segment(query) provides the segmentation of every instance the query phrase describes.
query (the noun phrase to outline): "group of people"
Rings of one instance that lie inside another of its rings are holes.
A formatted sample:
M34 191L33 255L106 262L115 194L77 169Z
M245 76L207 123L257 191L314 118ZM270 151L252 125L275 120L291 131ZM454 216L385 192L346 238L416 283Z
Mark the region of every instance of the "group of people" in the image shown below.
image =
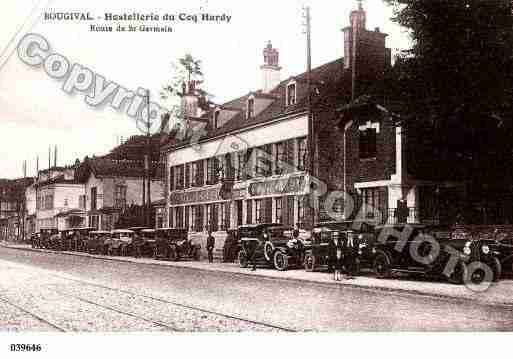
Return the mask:
M343 279L350 279L354 278L351 270L354 266L357 260L356 256L357 246L355 235L352 233L344 233L337 236L333 236L329 244L329 259L331 266L334 270L334 275L333 279L336 281L340 281ZM342 275L342 269L345 268L347 275Z

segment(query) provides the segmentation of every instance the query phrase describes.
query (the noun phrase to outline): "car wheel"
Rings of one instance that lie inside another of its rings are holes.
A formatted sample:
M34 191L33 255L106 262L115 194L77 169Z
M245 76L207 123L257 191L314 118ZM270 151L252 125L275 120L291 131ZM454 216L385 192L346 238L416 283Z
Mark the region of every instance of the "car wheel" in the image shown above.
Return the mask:
M391 262L389 257L386 253L382 252L378 252L375 257L374 259L373 266L374 272L378 278L385 278L390 277L390 270Z
M312 254L308 254L305 256L304 265L305 269L307 272L311 272L315 271L316 263L316 259L314 255Z
M448 281L453 284L462 284L467 276L468 274L468 270L466 264L462 262L458 262L455 267L452 273L448 276Z
M240 250L238 254L238 256L239 266L242 268L247 268L248 266L248 262L247 257L243 250Z
M274 258L274 252L275 250L274 245L272 242L268 241L264 243L264 255L265 259L269 262L272 262Z
M288 269L289 263L288 265L289 259L289 257L284 253L280 251L276 251L274 254L274 268L280 271L284 271Z

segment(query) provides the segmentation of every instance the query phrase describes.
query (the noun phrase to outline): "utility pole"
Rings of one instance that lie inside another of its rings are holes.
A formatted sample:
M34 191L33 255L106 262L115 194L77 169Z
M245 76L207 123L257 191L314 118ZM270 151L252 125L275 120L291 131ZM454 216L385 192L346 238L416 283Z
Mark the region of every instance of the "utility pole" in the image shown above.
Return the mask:
M147 129L146 136L146 143L145 166L145 176L147 180L147 187L146 185L147 193L147 197L146 220L146 225L149 227L153 227L151 223L150 224L151 218L151 173L150 169L151 163L151 152L150 129L151 124L150 97L150 92L148 89L147 94L147 120L146 125Z
M306 74L307 82L307 105L308 127L307 147L308 151L308 165L309 183L310 201L309 201L311 209L310 213L311 215L311 225L314 226L317 219L317 211L318 203L317 198L314 198L312 194L313 189L313 179L315 176L315 168L314 164L315 154L315 143L314 128L312 108L312 90L311 67L311 22L310 7L308 6L304 8L305 12L306 42L307 70Z

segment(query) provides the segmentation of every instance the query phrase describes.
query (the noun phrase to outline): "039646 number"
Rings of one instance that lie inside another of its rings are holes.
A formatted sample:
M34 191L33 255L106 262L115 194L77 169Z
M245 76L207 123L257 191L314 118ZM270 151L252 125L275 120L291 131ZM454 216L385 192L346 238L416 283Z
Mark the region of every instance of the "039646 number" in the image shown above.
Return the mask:
M42 348L41 344L11 344L10 347L10 351L13 352L38 352L42 350Z

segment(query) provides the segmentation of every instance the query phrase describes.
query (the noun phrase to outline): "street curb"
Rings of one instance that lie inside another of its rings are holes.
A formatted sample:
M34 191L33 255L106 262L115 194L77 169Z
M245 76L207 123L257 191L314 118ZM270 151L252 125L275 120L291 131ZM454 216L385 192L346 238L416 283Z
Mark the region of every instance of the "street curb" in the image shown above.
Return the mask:
M1 243L0 246L16 250L44 253L50 253L104 260L119 262L166 267L179 268L189 270L203 271L223 273L254 278L262 278L268 280L286 281L300 283L306 283L333 288L347 287L357 289L378 292L392 293L436 299L465 304L478 304L482 306L491 306L495 307L500 306L513 309L513 302L490 301L490 302L465 297L453 296L445 294L430 293L428 292L414 289L392 288L368 285L363 285L348 283L333 283L325 282L309 279L287 278L277 277L271 275L234 272L217 268L199 268L183 266L170 262L155 261L154 263L140 262L130 260L130 257L112 257L90 254L79 252L69 252L35 248L22 248Z

